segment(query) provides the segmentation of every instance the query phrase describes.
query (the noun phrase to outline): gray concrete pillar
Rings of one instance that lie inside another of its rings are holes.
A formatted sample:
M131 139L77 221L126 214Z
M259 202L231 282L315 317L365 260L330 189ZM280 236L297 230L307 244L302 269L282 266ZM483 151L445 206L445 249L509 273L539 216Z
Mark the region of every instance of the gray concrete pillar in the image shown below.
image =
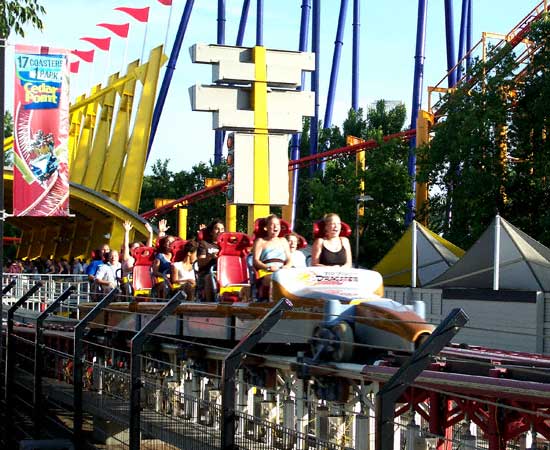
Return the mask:
M305 450L307 447L307 438L309 417L308 408L308 384L301 379L297 379L295 388L296 396L296 429L299 434L297 441L297 448L300 450Z
M345 408L343 404L337 403L333 403L329 405L328 428L328 440L333 443L343 446L346 446L346 421Z
M329 423L328 419L329 413L328 407L324 406L318 406L316 409L316 436L320 439L325 441L329 441Z
M187 370L185 375L184 384L184 410L185 418L190 419L193 417L193 403L192 399L193 383L193 379L191 371Z
M200 418L199 415L199 411L201 388L201 378L197 371L193 370L192 375L191 385L192 395L192 422L198 423Z
M237 403L236 401L237 412L243 414L247 412L247 390L246 385L244 381L244 370L240 368L237 372ZM238 425L237 432L239 434L244 435L245 431L245 422L241 415L239 415Z

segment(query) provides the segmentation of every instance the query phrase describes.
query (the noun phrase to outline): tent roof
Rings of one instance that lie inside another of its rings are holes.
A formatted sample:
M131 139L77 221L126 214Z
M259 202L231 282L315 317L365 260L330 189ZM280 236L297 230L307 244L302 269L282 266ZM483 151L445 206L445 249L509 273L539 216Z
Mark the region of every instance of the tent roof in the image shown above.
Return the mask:
M417 286L422 286L437 277L444 272L451 266L464 254L463 250L434 233L430 230L417 222L414 222L417 236ZM373 269L382 274L385 285L396 286L411 286L413 225L412 223L402 237Z
M500 242L498 263L499 267L499 288L504 289L539 291L550 291L550 250L546 247L502 218L496 216L492 223L464 256L457 263L444 273L429 283L427 287L438 287L443 288L450 287L473 288L493 288L493 284L495 261L495 238L498 234Z

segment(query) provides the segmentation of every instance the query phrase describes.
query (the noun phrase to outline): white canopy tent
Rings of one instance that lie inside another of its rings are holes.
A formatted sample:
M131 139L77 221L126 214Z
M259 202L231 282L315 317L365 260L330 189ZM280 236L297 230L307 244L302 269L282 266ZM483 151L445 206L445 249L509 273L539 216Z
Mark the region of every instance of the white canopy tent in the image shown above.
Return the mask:
M522 290L550 292L550 249L546 247L502 218L497 215L491 224L477 241L466 253L463 257L445 272L430 282L425 287L449 288L448 287Z

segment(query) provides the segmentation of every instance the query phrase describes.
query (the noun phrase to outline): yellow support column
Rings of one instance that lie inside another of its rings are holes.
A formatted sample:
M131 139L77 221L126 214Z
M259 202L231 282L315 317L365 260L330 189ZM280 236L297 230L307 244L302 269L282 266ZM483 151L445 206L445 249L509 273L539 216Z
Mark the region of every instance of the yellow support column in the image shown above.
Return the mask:
M180 207L182 208L178 208L178 235L181 239L186 240L187 238L187 229L188 209L185 207Z
M286 221L291 224L292 222L292 214L294 202L293 201L293 182L295 174L295 170L289 172L289 201L288 205L282 207L282 219Z
M131 138L128 144L125 165L122 169L118 190L120 203L130 209L135 211L138 209L142 186L152 118L160 68L165 61L161 46L151 50L149 61L140 68L142 75L140 79L143 85L140 101Z
M248 207L248 233L252 235L254 221L259 218L269 216L269 159L268 136L267 109L267 78L266 51L265 47L259 46L253 47L253 59L255 66L255 80L252 84L252 96L251 100L254 113L254 204Z
M429 143L429 136L430 128L434 122L434 115L424 110L420 110L417 120L416 127L416 146L417 148L426 144ZM428 185L425 183L416 183L416 210L421 211L428 202ZM427 224L427 216L420 222L426 226ZM418 164L417 166L417 173L418 171Z
M89 160L90 153L93 141L94 132L96 125L96 116L98 108L98 102L91 102L85 108L84 118L84 123L80 132L80 137L76 146L76 152L75 158L71 167L70 180L77 183L81 184L83 180ZM100 91L101 85L96 85L91 90L91 97L99 91ZM77 110L74 114L81 114ZM75 148L72 144L71 148Z
M356 176L359 176L360 172L365 170L366 166L366 157L365 150L356 153ZM350 146L358 144L365 142L363 139L350 135L346 137L346 145ZM365 185L363 177L360 181L360 194L362 197L365 193ZM358 212L359 216L363 217L365 211L363 202L361 202Z
M237 205L231 204L230 204L226 202L226 220L225 229L226 231L235 232L237 231Z

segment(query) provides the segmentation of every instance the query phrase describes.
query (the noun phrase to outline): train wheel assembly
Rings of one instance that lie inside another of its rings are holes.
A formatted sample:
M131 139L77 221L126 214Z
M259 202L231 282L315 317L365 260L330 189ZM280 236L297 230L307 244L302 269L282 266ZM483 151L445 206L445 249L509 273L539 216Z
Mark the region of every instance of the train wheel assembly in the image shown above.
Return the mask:
M313 338L311 342L311 346L313 355L313 360L326 359L338 362L345 362L350 361L353 355L354 334L351 326L346 322L340 322L335 325L317 327L313 334Z

